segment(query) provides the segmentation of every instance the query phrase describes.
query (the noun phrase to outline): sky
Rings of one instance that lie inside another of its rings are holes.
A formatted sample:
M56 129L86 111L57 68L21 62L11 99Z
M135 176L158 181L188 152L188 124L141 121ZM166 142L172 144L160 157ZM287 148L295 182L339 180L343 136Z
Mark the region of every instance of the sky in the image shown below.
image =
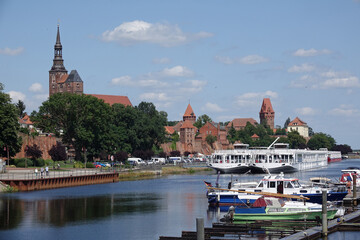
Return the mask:
M348 144L354 149L360 149L359 135L360 131L360 0L318 0L290 1L246 0L210 1L175 0L69 1L50 1L0 0L0 80L14 101L23 100L29 114L48 99L49 73L53 62L57 28L59 23L64 65L68 72L76 69L84 83L84 92L90 94L127 95L134 106L143 101L155 103L157 110L168 112L168 121L181 120L189 102L197 117L206 114L215 122L224 122L239 118L253 118L259 122L259 113L263 98L270 98L275 114L275 125L283 126L287 118L294 119L298 117L316 132L321 132L331 135L338 144Z

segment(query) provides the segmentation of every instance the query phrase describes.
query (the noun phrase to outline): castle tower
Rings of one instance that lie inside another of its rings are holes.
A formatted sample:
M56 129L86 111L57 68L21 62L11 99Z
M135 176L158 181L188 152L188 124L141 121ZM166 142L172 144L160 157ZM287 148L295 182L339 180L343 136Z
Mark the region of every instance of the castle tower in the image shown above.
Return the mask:
M260 112L259 111L260 123L263 123L267 125L272 129L274 129L274 123L275 113L272 107L271 103L270 98L264 98L263 101Z
M65 68L63 63L64 61L62 57L62 45L60 40L60 36L59 25L57 27L57 33L56 42L54 46L54 54L53 65L49 73L49 96L53 95L53 94L61 92L65 92L81 94L83 93L83 82L76 70L71 71L70 75L68 75L68 71Z
M191 103L189 103L185 112L183 116L183 121L190 121L193 125L196 121L196 115L195 115L193 110L190 104Z

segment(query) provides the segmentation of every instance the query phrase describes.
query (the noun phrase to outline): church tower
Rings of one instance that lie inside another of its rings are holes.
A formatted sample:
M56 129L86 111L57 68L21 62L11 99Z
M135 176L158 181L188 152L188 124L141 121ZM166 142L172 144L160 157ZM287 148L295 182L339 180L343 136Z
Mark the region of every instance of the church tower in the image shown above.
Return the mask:
M264 98L263 101L260 112L259 111L260 121L261 124L264 123L270 127L272 129L274 129L274 121L275 113L272 107L271 103L270 98Z
M58 84L62 78L66 76L67 78L67 71L64 66L63 64L62 53L62 45L60 40L60 36L59 25L57 27L57 33L56 42L54 46L54 54L53 65L50 71L49 72L49 96L50 96L58 92Z
M76 70L71 71L70 75L68 75L68 71L65 68L63 63L64 61L62 57L62 45L60 40L60 36L59 25L57 27L57 33L56 42L54 46L54 54L53 65L49 73L49 96L50 96L56 93L63 92L82 94L83 92L83 82Z
M193 125L196 121L196 116L190 104L191 103L189 103L185 112L183 116L183 121L190 121Z

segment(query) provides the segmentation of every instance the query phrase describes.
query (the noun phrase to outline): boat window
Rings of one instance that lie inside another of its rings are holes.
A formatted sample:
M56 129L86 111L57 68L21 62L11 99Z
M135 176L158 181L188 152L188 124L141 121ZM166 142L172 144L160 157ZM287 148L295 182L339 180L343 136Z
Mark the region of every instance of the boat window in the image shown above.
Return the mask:
M301 212L306 211L306 208L289 208L288 207L287 212Z
M269 182L268 183L268 188L275 188L276 186L276 182L275 181L271 181Z
M297 188L301 187L300 183L296 180L297 181L292 181L293 184L295 188Z
M268 213L275 212L283 212L287 209L283 208L268 208L268 212L267 210Z
M292 182L285 182L284 187L285 188L293 188L293 187L291 183Z
M263 187L264 186L263 182L260 182L258 186L259 187Z

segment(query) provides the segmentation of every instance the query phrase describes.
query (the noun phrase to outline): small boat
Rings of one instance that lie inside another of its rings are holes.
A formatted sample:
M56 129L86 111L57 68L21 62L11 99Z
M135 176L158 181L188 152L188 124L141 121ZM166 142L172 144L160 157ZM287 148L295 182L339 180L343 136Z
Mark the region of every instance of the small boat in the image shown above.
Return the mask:
M229 214L233 216L233 221L238 221L267 220L317 220L322 219L322 205L314 203L306 203L295 201L285 201L281 198L259 197L254 203L251 207L240 207L230 208L235 212ZM337 209L332 207L327 207L327 219L333 219L337 213Z
M359 187L360 187L360 169L357 167L350 167L344 170L341 170L342 174L340 178L340 183L348 184L348 182L350 182L350 186L347 187L349 187L353 186L353 181L355 174L356 176L356 186Z
M341 201L348 194L345 184L324 185L316 184L311 184L307 186L301 184L297 178L291 178L285 177L282 173L278 175L267 175L255 185L253 183L246 185L242 183L229 183L228 189L208 188L207 196L209 205L214 206L223 206L240 205L253 204L259 197L258 193L266 193L277 194L277 193L289 195L301 196L309 198L309 202L318 203L322 203L322 191L327 190L327 201Z

